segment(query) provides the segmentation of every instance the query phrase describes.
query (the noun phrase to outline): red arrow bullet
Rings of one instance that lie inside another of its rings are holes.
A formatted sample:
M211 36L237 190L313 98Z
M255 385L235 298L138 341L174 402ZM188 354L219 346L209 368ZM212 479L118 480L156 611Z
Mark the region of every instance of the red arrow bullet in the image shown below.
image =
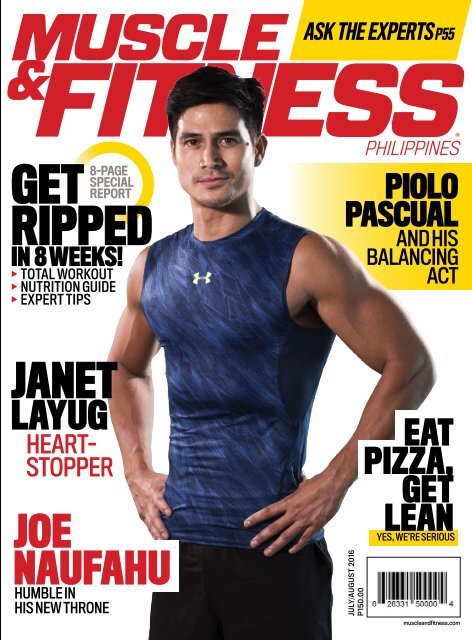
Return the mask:
M12 271L11 274L12 277L16 276L18 274L16 272Z
M11 301L14 302L17 300L16 298L12 296Z
M17 288L17 285L13 284L10 286L12 286L12 290L13 289Z

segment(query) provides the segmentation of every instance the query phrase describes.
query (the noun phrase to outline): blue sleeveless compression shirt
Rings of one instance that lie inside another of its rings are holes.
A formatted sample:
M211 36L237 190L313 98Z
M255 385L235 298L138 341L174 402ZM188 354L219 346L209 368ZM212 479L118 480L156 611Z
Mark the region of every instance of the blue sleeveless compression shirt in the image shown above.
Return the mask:
M262 209L252 221L232 235L213 241L201 241L195 238L191 225L153 244L149 250L144 273L141 306L149 324L165 351L171 424L169 454L170 469L164 496L174 513L164 521L172 538L192 543L248 548L250 541L267 523L247 530L242 524L249 515L287 496L298 487L305 458L307 434L313 400L335 335L327 328L310 329L297 325L289 314L285 291L293 254L298 241L310 231L290 223ZM323 532L319 531L312 540L322 538Z

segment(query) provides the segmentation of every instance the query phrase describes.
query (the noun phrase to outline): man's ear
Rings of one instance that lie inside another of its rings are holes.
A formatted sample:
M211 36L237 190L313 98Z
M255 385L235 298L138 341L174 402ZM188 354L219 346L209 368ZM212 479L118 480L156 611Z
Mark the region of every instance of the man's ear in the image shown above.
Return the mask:
M170 145L172 158L174 165L176 165L175 148L175 143L173 139L171 137L170 141Z
M267 137L262 133L257 139L254 146L255 148L255 160L254 162L255 166L259 166L264 158L268 142Z

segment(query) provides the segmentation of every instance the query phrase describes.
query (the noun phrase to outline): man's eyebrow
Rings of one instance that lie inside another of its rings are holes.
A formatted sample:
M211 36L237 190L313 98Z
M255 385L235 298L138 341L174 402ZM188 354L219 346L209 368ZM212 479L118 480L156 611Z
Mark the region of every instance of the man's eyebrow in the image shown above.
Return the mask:
M226 137L232 136L237 137L241 137L241 133L238 129L235 129L231 130L223 131L215 133L215 137L223 137L228 136Z
M237 128L232 130L222 131L213 133L211 137L228 137L232 136L241 138L241 133ZM190 132L183 131L178 137L181 140L185 140L191 138L201 138L203 134L202 133Z
M180 139L196 138L201 137L202 134L200 133L187 132L183 132L177 137Z

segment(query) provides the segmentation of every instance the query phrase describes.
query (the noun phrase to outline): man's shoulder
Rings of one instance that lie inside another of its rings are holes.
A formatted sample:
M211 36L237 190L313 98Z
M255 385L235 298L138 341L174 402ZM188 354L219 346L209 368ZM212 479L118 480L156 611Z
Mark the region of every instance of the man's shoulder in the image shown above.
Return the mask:
M299 239L306 235L314 233L310 229L283 218L273 212L266 210L267 215L265 217L264 221L265 229L272 239L276 237L282 240Z
M301 239L294 254L292 264L292 274L295 280L308 287L316 299L320 295L345 294L348 298L360 291L365 291L366 287L373 286L374 282L363 267L356 255L340 242L328 236L313 232Z
M311 230L306 230L309 232L302 239L297 247L296 257L303 261L313 262L330 263L334 265L342 265L347 262L357 261L353 254L347 247L337 240L333 238Z
M187 237L191 232L193 228L193 224L189 224L189 225L159 239L154 242L151 247L157 246L158 247L162 247L174 244L182 240Z
M187 239L193 228L192 224L191 224L157 240L148 247L148 259L156 259L163 254L177 246L181 245L184 240Z

